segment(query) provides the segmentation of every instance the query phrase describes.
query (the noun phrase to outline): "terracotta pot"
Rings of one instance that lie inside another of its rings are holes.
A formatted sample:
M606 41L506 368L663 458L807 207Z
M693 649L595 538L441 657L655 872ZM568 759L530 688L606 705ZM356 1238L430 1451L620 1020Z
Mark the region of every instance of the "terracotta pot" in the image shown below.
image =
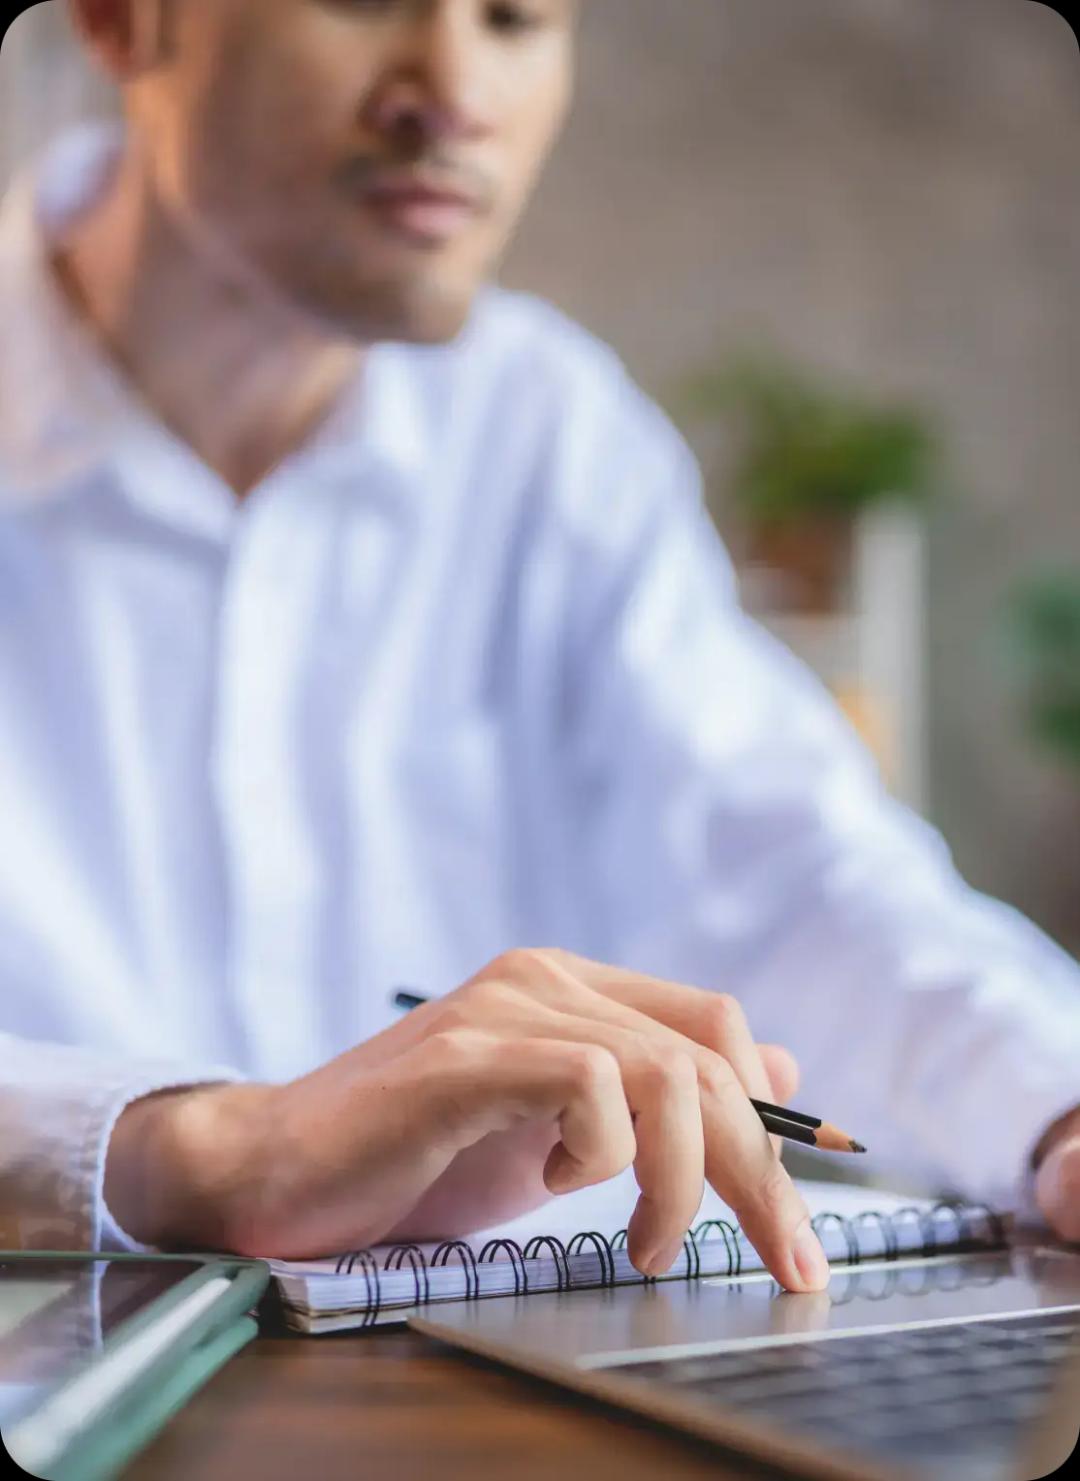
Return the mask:
M767 568L777 605L789 612L828 616L845 610L850 606L854 544L854 528L851 519L821 515L745 526L741 543L745 564Z

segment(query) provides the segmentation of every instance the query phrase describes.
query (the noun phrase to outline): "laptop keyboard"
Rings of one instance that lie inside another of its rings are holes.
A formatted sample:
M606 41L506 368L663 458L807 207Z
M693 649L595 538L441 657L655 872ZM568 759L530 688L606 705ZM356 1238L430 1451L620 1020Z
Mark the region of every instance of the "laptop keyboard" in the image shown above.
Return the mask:
M802 1433L829 1446L874 1452L932 1475L987 1474L984 1463L991 1454L1003 1458L1045 1406L1061 1361L1080 1339L1080 1311L943 1326L753 1348L685 1358L620 1365L614 1373L676 1387L687 1396Z

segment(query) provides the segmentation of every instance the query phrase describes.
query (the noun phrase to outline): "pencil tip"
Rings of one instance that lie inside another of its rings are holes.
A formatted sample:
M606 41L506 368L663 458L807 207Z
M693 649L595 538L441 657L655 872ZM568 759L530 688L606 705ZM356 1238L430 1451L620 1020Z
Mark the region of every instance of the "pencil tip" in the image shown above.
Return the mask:
M852 1152L855 1153L866 1153L867 1149L866 1147L853 1139L851 1139L849 1144Z

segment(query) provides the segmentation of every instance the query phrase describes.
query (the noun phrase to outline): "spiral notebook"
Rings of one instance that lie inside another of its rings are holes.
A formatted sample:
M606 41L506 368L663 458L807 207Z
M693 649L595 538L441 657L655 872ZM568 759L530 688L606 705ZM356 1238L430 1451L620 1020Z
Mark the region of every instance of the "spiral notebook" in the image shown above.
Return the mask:
M560 1197L517 1219L466 1239L449 1239L438 1243L382 1245L316 1261L270 1263L286 1322L293 1330L313 1334L402 1322L423 1306L501 1296L644 1282L626 1253L626 1226L638 1195L631 1171L604 1185ZM902 1195L832 1183L799 1183L831 1264L844 1265L975 1248L1001 1248L1009 1242L1006 1220L984 1205L913 1200ZM662 1279L738 1276L762 1270L762 1262L724 1203L708 1190L682 1252Z

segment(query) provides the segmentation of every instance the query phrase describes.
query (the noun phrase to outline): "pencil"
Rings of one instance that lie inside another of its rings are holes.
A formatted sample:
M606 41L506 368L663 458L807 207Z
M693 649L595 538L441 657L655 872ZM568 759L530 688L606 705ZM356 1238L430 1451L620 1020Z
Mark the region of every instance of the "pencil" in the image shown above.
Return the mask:
M816 1118L786 1118L761 1109L755 1104L763 1124L769 1133L791 1141L829 1151L860 1154L866 1152L866 1147L840 1128ZM816 1120L816 1126L806 1125L806 1119Z
M819 1118L766 1102L752 1099L751 1103L759 1115L767 1131L784 1139L823 1150L845 1153L866 1153L866 1147L840 1128ZM392 996L393 1006L404 1011L409 1011L422 1005L430 999L410 989L400 988Z
M403 989L399 989L394 994L392 1000L393 1006L403 1010L410 1010L422 1005L430 999L425 996Z

